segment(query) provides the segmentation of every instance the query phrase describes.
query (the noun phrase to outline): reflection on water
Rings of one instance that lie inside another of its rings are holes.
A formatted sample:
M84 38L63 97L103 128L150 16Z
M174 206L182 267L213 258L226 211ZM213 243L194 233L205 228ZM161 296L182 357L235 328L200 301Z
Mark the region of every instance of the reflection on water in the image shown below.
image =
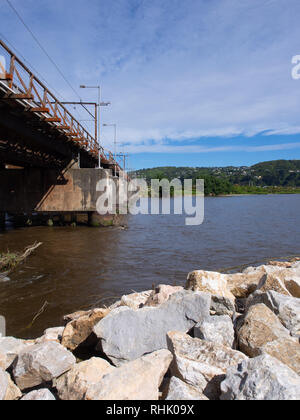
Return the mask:
M203 225L189 228L184 223L184 216L130 216L128 220L129 230L124 230L117 228L53 228L43 227L12 230L0 233L0 250L21 250L36 241L43 241L43 246L21 266L11 277L9 282L0 283L0 315L6 315L8 334L27 338L36 337L46 328L60 325L62 315L76 310L88 308L97 302L104 304L116 299L125 293L150 289L153 284L167 283L172 284L184 284L188 272L195 269L218 270L269 258L300 254L300 196L281 196L251 196L223 198L206 198L205 203L205 221ZM31 327L27 328L36 314L46 302L50 303Z

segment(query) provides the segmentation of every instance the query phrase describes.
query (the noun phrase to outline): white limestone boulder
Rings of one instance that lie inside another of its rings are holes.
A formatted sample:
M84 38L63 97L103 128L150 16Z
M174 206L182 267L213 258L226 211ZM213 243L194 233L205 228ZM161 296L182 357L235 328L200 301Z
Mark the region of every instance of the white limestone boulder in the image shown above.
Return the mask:
M72 368L76 361L75 357L61 345L55 342L47 342L40 344L30 346L23 350L19 355L14 365L13 372L16 383L21 390L29 389L42 384L47 383L60 376Z
M160 386L173 358L169 351L164 349L152 353L135 360L109 372L95 385L87 390L85 400L104 400L108 401L123 400L139 401L148 400L158 400L160 395L159 390Z
M268 355L263 355L258 357L244 361L237 366L232 367L227 370L226 378L221 385L221 392L222 390L221 400L271 400L275 401L282 400L300 400L300 377L291 369L276 359Z

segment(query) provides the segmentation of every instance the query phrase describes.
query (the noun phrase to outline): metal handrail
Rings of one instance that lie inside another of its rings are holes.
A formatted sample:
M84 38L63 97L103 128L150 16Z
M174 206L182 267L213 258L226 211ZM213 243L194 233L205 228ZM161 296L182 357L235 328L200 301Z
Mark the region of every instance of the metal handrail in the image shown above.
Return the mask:
M59 130L63 131L68 138L75 143L78 144L95 158L98 157L99 152L105 160L105 152L102 146L100 146L96 140L80 123L44 84L40 79L36 77L33 73L0 38L0 47L6 51L10 58L9 69L8 73L0 64L0 80L5 82L11 92L7 98L13 98L20 101L25 101L31 107L31 111L42 117L44 121L54 125ZM27 75L29 82L27 86L19 72L16 64L18 64ZM41 95L39 92L40 88L43 92ZM59 124L63 121L63 125Z

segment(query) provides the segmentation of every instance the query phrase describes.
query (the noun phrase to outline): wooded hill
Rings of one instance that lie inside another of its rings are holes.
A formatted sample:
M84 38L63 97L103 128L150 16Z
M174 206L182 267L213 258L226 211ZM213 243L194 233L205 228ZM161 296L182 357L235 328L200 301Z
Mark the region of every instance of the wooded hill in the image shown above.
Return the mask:
M210 195L230 194L239 193L263 193L267 192L276 193L291 193L300 191L300 160L279 160L259 163L250 167L243 166L241 167L162 167L138 170L130 175L143 178L145 178L149 183L151 179L161 179L165 178L171 180L175 178L183 179L191 179L195 180L201 178L205 180L205 194Z

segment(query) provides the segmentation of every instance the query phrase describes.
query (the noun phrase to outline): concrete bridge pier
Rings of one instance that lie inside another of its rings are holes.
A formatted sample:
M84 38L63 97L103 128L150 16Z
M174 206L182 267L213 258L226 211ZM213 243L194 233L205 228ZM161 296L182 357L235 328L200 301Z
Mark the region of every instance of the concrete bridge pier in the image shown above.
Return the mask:
M119 179L112 176L111 170L90 168L82 169L72 167L64 170L35 168L13 169L0 169L0 215L10 214L17 225L33 225L40 224L44 225L77 224L85 224L93 226L111 226L120 222L121 218L116 214L108 214L101 217L97 212L97 201L101 193L97 191L97 183L103 179L113 179L118 189ZM126 205L128 203L117 203L117 207Z

